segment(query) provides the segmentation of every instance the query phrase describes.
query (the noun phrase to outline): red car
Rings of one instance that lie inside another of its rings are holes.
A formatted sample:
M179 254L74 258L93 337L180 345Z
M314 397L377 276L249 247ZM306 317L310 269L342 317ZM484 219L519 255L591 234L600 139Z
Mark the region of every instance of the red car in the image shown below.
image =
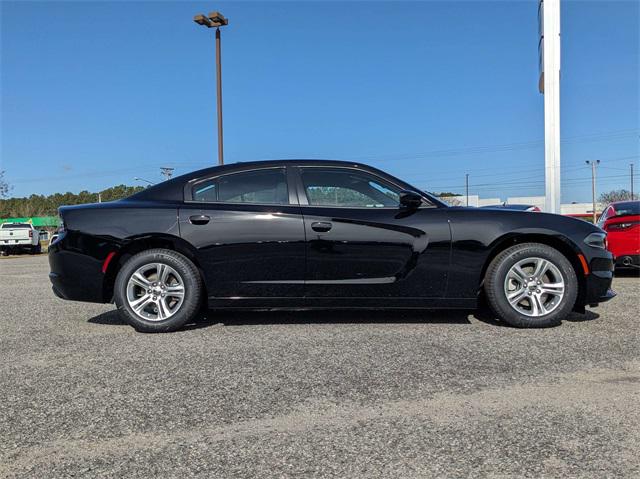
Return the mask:
M616 266L619 267L640 268L640 201L623 201L613 203L609 205L601 216L598 222L599 226L608 233L607 239L609 251L613 254Z

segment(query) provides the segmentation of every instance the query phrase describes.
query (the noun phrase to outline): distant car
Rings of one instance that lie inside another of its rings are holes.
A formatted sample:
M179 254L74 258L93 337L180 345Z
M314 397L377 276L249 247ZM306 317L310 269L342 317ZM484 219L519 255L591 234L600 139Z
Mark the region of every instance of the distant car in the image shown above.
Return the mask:
M609 205L598 220L598 226L608 233L607 239L608 249L614 256L616 267L627 268L640 268L640 201L623 201L621 202L615 202Z
M50 246L58 239L59 235L59 234L57 231L51 235L49 240L48 247L52 247Z
M32 224L26 223L3 223L0 227L0 252L4 255L14 251L22 250L26 250L33 254L41 253L40 240L40 234L39 230L35 229Z
M541 212L540 208L534 205L516 204L509 204L505 203L500 205L495 205L483 206L480 208L499 209L504 209L520 211Z
M613 257L605 248L606 234L593 224L559 215L494 209L453 207L376 168L350 162L315 160L285 160L229 164L193 172L148 188L122 201L59 208L63 228L57 241L50 246L49 259L54 292L64 299L97 302L115 302L123 319L140 331L157 332L174 330L193 320L204 305L212 308L289 309L312 308L422 308L475 309L483 292L499 319L518 327L557 326L571 311L580 311L615 297L611 289Z

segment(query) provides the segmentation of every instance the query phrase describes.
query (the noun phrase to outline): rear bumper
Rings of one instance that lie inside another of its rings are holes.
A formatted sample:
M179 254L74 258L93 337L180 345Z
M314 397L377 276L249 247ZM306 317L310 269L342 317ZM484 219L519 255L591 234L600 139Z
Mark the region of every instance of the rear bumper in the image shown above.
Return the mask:
M0 247L3 248L19 248L32 247L36 246L29 240L4 240L0 241Z
M640 269L640 255L621 255L617 257L616 256L615 265L618 268L627 268Z
M104 303L103 285L104 281L104 276L101 270L101 262L94 258L74 251L66 250L61 247L60 242L56 242L50 249L48 254L50 269L49 278L52 284L54 294L62 299L91 302Z

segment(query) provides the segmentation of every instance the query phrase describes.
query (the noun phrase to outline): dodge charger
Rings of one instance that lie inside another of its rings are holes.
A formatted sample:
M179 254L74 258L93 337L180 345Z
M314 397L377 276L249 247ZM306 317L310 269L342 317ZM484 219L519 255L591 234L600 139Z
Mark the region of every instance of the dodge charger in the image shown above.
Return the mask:
M173 331L194 320L203 308L294 309L388 308L471 309L487 304L499 320L516 327L545 327L559 324L571 312L585 313L585 308L612 299L613 256L605 249L606 232L588 222L559 215L510 210L451 207L431 195L376 168L356 163L319 160L286 160L231 164L205 169L168 180L122 200L105 203L60 207L62 227L49 252L50 277L55 295L68 300L105 303L114 302L122 318L140 332Z

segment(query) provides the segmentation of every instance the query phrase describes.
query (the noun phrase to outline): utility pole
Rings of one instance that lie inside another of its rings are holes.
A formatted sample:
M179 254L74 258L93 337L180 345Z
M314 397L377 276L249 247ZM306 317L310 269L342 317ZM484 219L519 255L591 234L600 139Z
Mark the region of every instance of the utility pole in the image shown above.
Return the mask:
M174 168L170 167L161 167L161 173L165 178L165 180L169 180L172 176Z
M597 220L596 203L596 167L600 162L600 160L586 160L586 164L588 164L591 166L592 174L592 196L593 218L593 223L595 224Z
M102 192L98 192L98 203L101 203L102 202L101 193Z
M465 176L465 180L466 198L466 205L468 208L469 204L469 176L468 172Z
M223 136L222 103L222 87L221 64L221 42L220 27L228 24L228 19L219 12L212 12L207 15L201 14L195 16L194 21L198 24L210 28L216 28L215 37L216 69L217 114L218 128L218 164L221 165L224 163L223 156Z
M633 200L635 199L634 194L634 165L632 162L630 165L630 180L631 196L631 200Z

